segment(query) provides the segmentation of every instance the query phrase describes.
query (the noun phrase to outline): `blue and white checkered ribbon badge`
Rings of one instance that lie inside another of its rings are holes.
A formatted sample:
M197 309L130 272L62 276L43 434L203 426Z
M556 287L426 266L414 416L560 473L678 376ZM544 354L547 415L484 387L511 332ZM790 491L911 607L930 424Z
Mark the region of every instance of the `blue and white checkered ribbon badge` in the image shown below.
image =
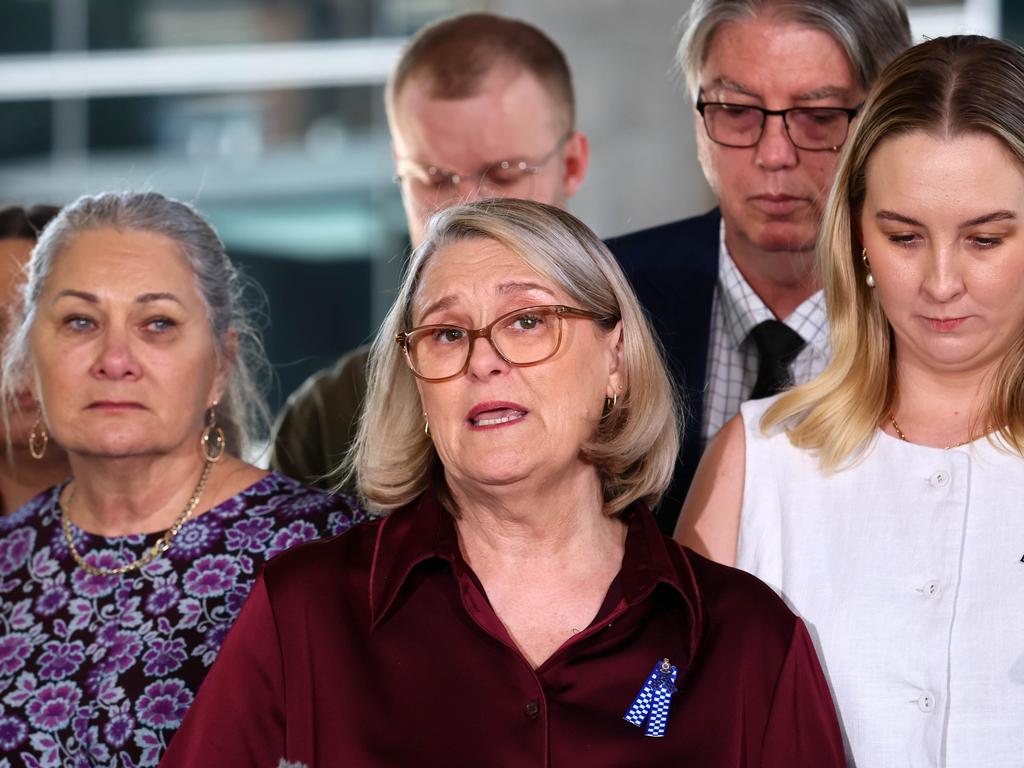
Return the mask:
M664 737L672 694L677 691L675 684L678 674L678 668L670 663L670 659L666 658L656 663L652 671L624 717L625 720L639 727L647 720L645 735L651 737Z

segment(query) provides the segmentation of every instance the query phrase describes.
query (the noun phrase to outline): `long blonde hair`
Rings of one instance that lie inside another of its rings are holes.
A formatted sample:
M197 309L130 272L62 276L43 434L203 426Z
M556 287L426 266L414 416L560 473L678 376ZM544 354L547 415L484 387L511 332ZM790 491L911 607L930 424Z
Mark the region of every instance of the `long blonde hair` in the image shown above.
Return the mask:
M913 132L949 137L981 132L997 138L1024 164L1024 50L1012 44L979 36L954 36L929 40L900 55L883 71L865 106L857 126L845 150L824 217L818 252L819 265L827 306L833 350L832 361L818 378L783 395L765 414L760 425L764 432L783 425L794 445L817 453L823 470L833 470L862 455L881 420L891 407L897 390L893 333L873 290L866 285L856 227L866 194L865 170L872 153L883 140ZM1024 455L1024 336L1019 337L998 368L989 395L985 423L999 426L992 437L1016 453Z
M424 433L421 402L414 380L394 336L411 327L411 308L425 264L446 246L463 240L481 238L499 242L565 291L580 308L621 319L626 389L580 454L597 468L602 482L605 513L615 514L641 498L653 507L668 485L674 469L681 426L680 407L659 346L634 293L617 262L597 236L579 220L558 208L535 202L502 198L454 207L433 216L423 243L414 251L396 299L371 348L367 400L354 447L347 460L347 475L355 475L360 492L371 509L381 512L401 507L431 488L454 514L458 512L444 482L443 467L431 440Z

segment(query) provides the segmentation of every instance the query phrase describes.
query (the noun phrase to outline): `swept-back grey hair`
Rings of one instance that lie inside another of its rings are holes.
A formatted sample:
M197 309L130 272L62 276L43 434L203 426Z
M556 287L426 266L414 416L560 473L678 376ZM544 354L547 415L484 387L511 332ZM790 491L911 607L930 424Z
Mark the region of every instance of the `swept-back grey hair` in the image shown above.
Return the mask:
M683 32L678 51L678 63L684 72L691 97L695 100L699 91L701 74L716 32L721 24L764 16L791 22L828 33L842 46L851 64L857 83L866 94L884 67L911 44L912 39L905 7L897 0L694 0L682 22Z
M191 206L156 193L109 192L93 196L83 196L66 206L42 232L28 264L28 275L12 319L12 330L6 342L0 393L8 410L18 407L16 394L29 374L32 357L28 335L36 318L38 301L61 253L83 232L105 228L140 231L161 235L176 243L192 271L200 295L205 305L217 355L230 359L230 376L225 392L216 409L218 424L224 429L228 451L241 456L256 437L265 434L270 416L262 390L269 370L259 333L248 318L245 298L248 285L225 252L223 244L210 224Z

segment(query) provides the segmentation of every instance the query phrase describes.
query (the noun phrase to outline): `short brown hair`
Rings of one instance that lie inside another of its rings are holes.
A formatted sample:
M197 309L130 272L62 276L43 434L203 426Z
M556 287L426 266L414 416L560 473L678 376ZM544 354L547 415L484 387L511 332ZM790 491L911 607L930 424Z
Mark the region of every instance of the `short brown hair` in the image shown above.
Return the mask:
M575 102L570 70L564 55L555 43L539 29L525 22L489 13L467 13L448 18L423 27L410 39L388 81L385 96L389 116L393 121L395 100L407 82L414 77L425 77L429 83L431 96L440 99L457 99L468 98L478 93L485 78L498 67L507 66L533 75L541 83L556 109L565 112L567 119L566 131L575 126Z

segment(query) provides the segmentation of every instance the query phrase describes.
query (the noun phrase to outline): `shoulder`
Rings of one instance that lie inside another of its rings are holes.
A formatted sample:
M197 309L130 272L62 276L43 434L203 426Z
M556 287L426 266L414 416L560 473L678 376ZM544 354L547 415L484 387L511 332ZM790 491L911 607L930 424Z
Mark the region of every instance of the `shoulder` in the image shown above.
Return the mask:
M781 655L785 653L796 627L797 618L787 605L768 585L749 573L714 562L685 547L684 552L690 563L699 592L703 614L704 635L733 637L738 643L744 637L757 638L759 643L767 643Z
M764 414L782 397L782 393L773 396L755 400L748 400L741 405L740 412L742 419L742 424L740 428L745 434L748 439L769 438L781 434L785 434L785 430L780 426L775 427L767 433L763 431L761 426Z
M365 389L366 367L369 355L370 346L360 346L343 355L333 366L321 370L313 374L289 396L283 413L287 413L323 407L332 402L334 394L357 388L361 391Z
M742 411L731 417L715 435L708 447L709 451L713 449L720 454L721 458L728 460L741 459L745 443L747 427L749 421L746 412Z
M59 495L66 484L66 481L41 492L20 507L9 514L0 516L0 538L10 532L44 522L43 518L51 516L57 511Z
M364 511L356 498L343 494L332 494L306 485L276 471L272 471L242 491L219 508L222 516L232 517L244 512L247 516L272 517L282 525L293 523L296 529L302 528L309 538L341 532L365 517Z
M698 236L702 233L711 234L717 239L721 216L718 208L714 208L704 214L663 224L607 239L606 244L614 251L616 247L628 247L634 245L676 241L682 238Z
M368 519L364 518L347 530L332 536L299 544L273 558L264 568L263 576L272 601L293 605L302 604L310 600L319 602L327 589L334 593L348 593L350 597L368 596L368 587L381 519Z
M702 457L684 503L675 534L677 539L720 562L735 563L746 474L746 445L743 417L738 415L731 418L709 444Z
M606 243L609 249L621 260L627 260L640 256L653 259L658 253L666 253L668 257L678 261L677 249L686 249L692 251L697 247L703 246L717 254L720 214L716 207L705 214L664 224L608 239Z
M730 418L709 443L701 459L696 476L687 500L689 506L692 497L698 497L692 500L697 501L702 497L706 500L722 490L722 484L725 483L732 487L742 488L745 468L747 420L742 412Z

